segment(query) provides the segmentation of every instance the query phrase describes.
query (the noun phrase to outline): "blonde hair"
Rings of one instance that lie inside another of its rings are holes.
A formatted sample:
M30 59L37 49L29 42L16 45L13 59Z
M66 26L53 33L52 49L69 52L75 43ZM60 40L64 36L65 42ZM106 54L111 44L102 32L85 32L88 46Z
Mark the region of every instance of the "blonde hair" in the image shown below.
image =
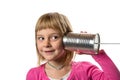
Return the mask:
M60 34L60 35L64 36L65 35L69 32L72 32L72 28L70 23L68 19L65 15L55 12L51 13L47 13L42 15L38 20L36 24L35 31L35 38L36 40L37 33L38 31L43 29L50 28L56 30L58 30ZM73 53L72 51L65 50L66 52L66 56L64 60L67 65L69 62L71 62L72 59L74 54ZM40 65L43 60L44 62L45 58L42 56L41 56L38 50L37 45L37 40L36 43L36 47L38 59L38 65Z

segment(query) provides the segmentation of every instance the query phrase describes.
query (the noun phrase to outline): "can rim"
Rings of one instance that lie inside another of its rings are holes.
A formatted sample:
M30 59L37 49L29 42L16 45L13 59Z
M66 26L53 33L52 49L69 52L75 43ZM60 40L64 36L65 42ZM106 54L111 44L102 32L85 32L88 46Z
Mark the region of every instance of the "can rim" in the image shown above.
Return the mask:
M98 54L100 47L100 36L98 32L95 36L94 43L94 49L96 52L96 54Z

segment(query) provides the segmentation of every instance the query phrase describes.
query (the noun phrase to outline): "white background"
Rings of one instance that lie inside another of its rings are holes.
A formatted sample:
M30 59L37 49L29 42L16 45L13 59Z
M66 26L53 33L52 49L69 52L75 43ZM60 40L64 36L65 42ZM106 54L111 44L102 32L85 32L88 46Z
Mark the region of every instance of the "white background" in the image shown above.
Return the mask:
M119 0L58 0L8 0L0 0L0 80L25 80L26 74L29 69L36 66L37 60L35 45L34 34L34 30L37 19L43 14L47 12L58 12L63 14L67 16L69 19L72 25L75 32L86 31L89 33L99 33L101 38L101 42L106 43L120 43L120 38L119 33L120 35L120 29L118 29L120 26L120 4ZM100 49L104 49L106 52L111 58L119 69L120 71L120 57L119 59L120 51L120 44L109 44L105 45L101 45ZM76 57L76 61L85 60L97 64L90 56L83 55L81 56Z

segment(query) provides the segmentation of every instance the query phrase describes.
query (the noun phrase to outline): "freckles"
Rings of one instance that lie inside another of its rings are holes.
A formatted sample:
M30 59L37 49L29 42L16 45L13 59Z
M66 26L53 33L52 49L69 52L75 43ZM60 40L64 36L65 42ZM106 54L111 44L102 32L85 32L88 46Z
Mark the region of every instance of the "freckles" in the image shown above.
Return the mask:
M40 52L42 48L40 44L39 46L37 43L37 48L39 52Z
M56 46L57 49L63 49L63 47L62 42L60 45Z
M63 46L62 45L62 42L58 42L54 44L54 46L59 47Z

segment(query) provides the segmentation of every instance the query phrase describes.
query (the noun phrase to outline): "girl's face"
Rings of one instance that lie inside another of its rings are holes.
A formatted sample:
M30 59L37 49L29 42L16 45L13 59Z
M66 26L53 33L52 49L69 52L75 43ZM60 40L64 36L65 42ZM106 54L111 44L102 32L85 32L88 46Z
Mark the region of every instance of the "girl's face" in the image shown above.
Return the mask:
M54 60L58 58L60 58L61 54L62 56L64 52L62 40L62 36L59 34L57 30L51 29L47 28L49 29L43 29L37 32L37 46L39 53L40 54L47 60Z

